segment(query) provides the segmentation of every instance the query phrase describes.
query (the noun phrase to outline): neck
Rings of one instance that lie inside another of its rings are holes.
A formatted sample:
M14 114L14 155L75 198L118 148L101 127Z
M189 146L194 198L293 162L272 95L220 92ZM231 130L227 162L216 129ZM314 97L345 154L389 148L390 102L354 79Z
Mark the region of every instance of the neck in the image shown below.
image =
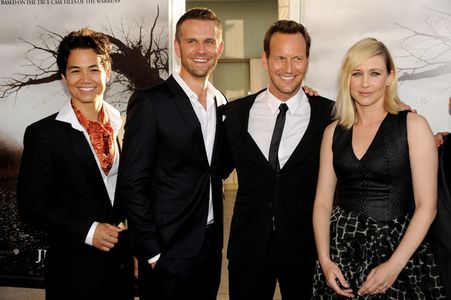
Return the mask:
M73 105L79 110L80 110L85 117L90 121L94 121L92 122L98 121L99 116L102 106L103 102L102 100L89 103L83 103L79 101L75 101L71 100Z
M199 97L206 93L208 80L208 75L201 77L199 77L193 76L187 72L182 68L179 74L180 76L195 94Z
M300 86L295 90L288 94L278 91L277 88L276 88L270 84L268 87L268 89L272 95L282 102L286 102L298 93L300 89Z
M356 124L358 124L364 126L369 126L376 123L380 123L385 117L387 113L387 111L383 106L381 107L376 108L362 107L357 107L356 112Z

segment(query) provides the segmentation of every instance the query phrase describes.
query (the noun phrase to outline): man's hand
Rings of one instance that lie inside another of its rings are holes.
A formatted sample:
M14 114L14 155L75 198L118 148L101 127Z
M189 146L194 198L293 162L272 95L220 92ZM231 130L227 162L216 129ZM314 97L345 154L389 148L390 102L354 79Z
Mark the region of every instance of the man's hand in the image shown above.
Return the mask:
M407 104L402 101L400 101L399 106L401 111L411 111L409 112L417 113L417 110L413 108L412 108Z
M306 94L310 96L319 96L319 93L315 90L312 88L308 86L304 86L302 87L305 93Z
M119 228L107 223L99 223L96 228L93 237L93 246L103 251L109 252L115 245L118 241L119 234L123 229Z
M133 259L134 263L134 276L135 278L139 278L139 267L138 260L134 255Z
M441 146L444 142L444 137L450 133L448 132L439 132L434 135L435 141L437 147Z

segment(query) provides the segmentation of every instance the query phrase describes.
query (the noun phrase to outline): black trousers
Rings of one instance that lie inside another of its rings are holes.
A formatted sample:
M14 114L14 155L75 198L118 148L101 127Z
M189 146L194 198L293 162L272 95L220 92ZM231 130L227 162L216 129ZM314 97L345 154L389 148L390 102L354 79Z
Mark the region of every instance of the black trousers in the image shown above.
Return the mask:
M254 263L244 263L229 261L229 292L230 300L247 300L251 299L266 300L272 300L275 292L276 282L278 282L281 294L283 300L295 300L310 299L312 288L315 257L311 255L307 255L299 254L299 258L294 261L288 261L279 254L276 243L274 233L264 253L263 257Z
M217 296L220 283L222 255L222 247L216 242L214 230L207 229L207 232L201 252L196 257L188 259L174 258L168 258L162 255L152 270L147 261L140 262L139 271L139 292L141 300L179 300L184 299L188 300L192 299L201 300L215 300Z
M115 255L115 249L109 252L103 252L90 246L65 249L56 249L51 247L48 252L46 260L46 300L134 300L134 293L133 258L131 254L124 257L119 257Z

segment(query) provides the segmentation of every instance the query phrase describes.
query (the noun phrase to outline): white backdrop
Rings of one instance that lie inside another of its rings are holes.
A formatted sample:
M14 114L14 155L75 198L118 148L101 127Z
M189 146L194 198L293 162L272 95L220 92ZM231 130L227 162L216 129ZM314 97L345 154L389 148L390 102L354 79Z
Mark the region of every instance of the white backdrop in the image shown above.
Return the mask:
M433 131L451 131L451 117L448 111L448 101L451 96L451 0L436 0L432 1L420 0L387 0L369 1L347 0L336 1L320 0L303 0L302 7L302 22L308 29L312 37L312 44L309 70L306 79L306 84L318 89L322 95L334 99L336 95L336 78L341 59L348 48L362 38L371 36L384 42L394 57L400 81L399 93L402 100L418 110L418 112L426 117Z

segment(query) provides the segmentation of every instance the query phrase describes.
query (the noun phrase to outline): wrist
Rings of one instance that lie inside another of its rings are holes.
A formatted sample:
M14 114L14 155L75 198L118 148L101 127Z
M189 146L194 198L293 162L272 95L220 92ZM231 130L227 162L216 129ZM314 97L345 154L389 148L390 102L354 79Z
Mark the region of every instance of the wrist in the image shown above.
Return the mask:
M323 255L319 255L318 258L319 263L322 265L326 263L332 262L331 261L329 254L325 254Z
M387 262L393 269L399 271L397 272L401 272L403 270L407 263L407 261L405 261L399 258L392 256Z

